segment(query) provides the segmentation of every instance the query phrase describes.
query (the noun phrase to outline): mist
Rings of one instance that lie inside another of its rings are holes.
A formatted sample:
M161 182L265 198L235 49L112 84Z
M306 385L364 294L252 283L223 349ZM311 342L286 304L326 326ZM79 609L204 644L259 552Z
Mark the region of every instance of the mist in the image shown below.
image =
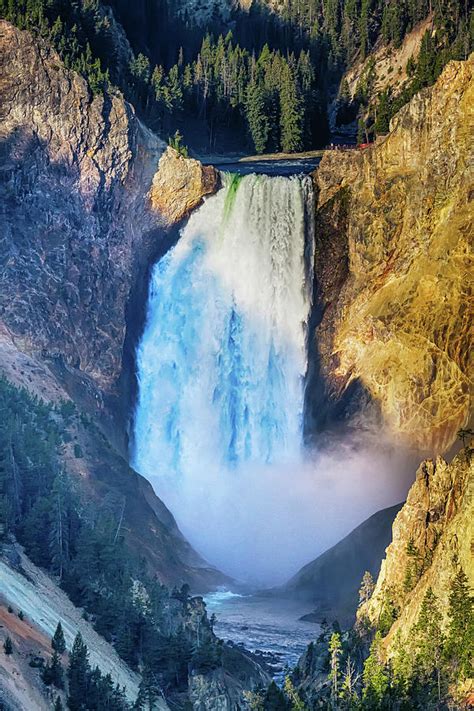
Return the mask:
M155 265L150 282L146 327L137 349L138 396L134 422L133 466L155 484L156 492L170 508L187 539L212 564L234 577L261 586L279 584L373 513L403 499L414 470L363 413L356 434L346 434L317 449L303 450L305 376L307 371L307 336L312 304L312 269L308 270L314 250L313 231L306 227L314 205L312 179L300 175L289 178L248 175L236 181L227 175L223 189L206 200L183 227L179 242Z
M414 476L414 460L410 454L394 448L381 433L372 431L334 440L322 450L308 450L302 456L278 465L243 466L225 470L217 468L208 461L193 466L194 478L154 480L155 490L174 514L181 530L195 548L213 565L236 579L258 586L273 586L284 582L303 566L340 540L355 527L376 511L403 501Z

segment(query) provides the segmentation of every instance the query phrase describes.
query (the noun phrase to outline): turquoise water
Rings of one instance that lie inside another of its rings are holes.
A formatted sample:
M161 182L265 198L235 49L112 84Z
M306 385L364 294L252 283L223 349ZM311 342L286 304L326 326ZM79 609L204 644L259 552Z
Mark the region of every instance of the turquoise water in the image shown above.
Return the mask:
M301 455L305 373L307 364L306 327L311 306L312 270L307 270L308 255L312 250L312 231L307 228L307 212L312 200L312 184L310 178L224 175L224 187L195 211L181 233L178 243L155 265L151 279L146 327L137 352L139 391L135 420L133 465L153 483L158 494L171 509L187 538L214 564L233 575L245 576L245 561L233 562L229 550L245 549L241 535L248 526L244 520L234 525L250 506L242 502L242 492L249 496L262 467L278 467L299 461ZM245 550L241 556L255 555L255 545ZM269 557L263 552L262 569Z

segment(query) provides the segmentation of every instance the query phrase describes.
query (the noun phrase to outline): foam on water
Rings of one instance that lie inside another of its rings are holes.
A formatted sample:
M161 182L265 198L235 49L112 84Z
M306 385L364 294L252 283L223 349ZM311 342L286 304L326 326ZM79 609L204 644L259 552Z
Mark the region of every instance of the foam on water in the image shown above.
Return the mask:
M139 392L135 421L134 467L154 482L159 494L169 503L185 533L195 542L201 542L193 521L193 492L210 485L210 472L232 485L242 467L266 466L298 459L302 443L303 393L307 361L306 329L311 303L311 268L313 242L307 216L313 197L310 177L224 176L224 187L193 213L177 244L155 265L151 280L146 328L137 353ZM212 547L204 543L205 553L212 556ZM229 511L222 510L222 518L229 516Z

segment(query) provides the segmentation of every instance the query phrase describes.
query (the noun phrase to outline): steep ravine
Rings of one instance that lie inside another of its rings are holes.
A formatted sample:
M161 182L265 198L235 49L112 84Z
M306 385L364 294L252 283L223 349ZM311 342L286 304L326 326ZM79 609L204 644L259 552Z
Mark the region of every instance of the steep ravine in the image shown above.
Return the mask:
M85 409L100 418L115 446L126 454L126 423L135 394L134 353L143 325L150 267L176 238L174 231L182 218L218 185L216 173L163 148L163 143L142 125L120 94L92 97L83 79L64 68L54 50L3 21L0 25L1 68L2 170L1 196L5 214L2 224L2 338L10 365L16 359L30 358L29 383L17 367L14 377L34 389L49 369L61 393L67 392ZM469 412L467 307L468 265L467 243L470 223L469 126L472 119L472 60L449 64L434 87L421 93L394 118L391 134L366 151L328 152L314 176L318 200L315 222L315 288L306 407L308 436L371 405L392 435L419 449L446 451Z
M170 512L154 494L149 483L127 466L126 422L134 395L134 348L143 326L150 267L176 238L176 225L217 186L217 174L169 150L163 155L159 173L155 173L165 145L139 122L132 107L117 93L93 96L82 78L65 68L56 53L43 43L1 21L0 38L1 201L2 205L0 337L1 371L11 381L52 402L70 398L100 422L115 448L111 448L97 429L79 425L74 432L86 455L73 459L70 447L65 449L65 464L98 498L113 490L126 500L125 521L129 542L145 556L153 572L167 584L186 582L203 590L227 581L197 555L181 535ZM327 153L314 177L318 198L315 220L315 294L306 407L308 436L371 406L393 439L421 450L445 452L469 417L468 240L472 230L472 183L469 169L473 61L449 64L435 86L421 93L395 117L390 135L364 152ZM421 467L412 494L419 497L413 531L430 539L436 526L450 533L470 532L472 505L468 495L467 461L438 462ZM242 688L228 692L225 668L206 678L196 674L190 689L194 709L236 709ZM435 548L430 577L434 585L447 578L447 556L453 553L451 543ZM256 683L268 681L251 659L245 675ZM378 588L397 564L389 549ZM404 613L410 622L416 609L416 600ZM466 535L461 556L467 559ZM397 547L397 522L392 553Z

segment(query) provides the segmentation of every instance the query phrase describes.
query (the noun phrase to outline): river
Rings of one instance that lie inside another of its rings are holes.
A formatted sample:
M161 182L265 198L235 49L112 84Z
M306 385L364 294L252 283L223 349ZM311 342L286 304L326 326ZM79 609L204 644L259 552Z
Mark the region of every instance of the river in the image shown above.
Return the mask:
M217 636L225 640L241 645L253 652L262 653L262 658L271 666L274 677L280 684L284 677L286 668L293 668L309 643L317 638L319 631L319 625L298 619L303 615L312 611L311 607L300 602L250 595L242 595L226 591L219 591L204 596L209 616L215 613L216 619L214 630Z

